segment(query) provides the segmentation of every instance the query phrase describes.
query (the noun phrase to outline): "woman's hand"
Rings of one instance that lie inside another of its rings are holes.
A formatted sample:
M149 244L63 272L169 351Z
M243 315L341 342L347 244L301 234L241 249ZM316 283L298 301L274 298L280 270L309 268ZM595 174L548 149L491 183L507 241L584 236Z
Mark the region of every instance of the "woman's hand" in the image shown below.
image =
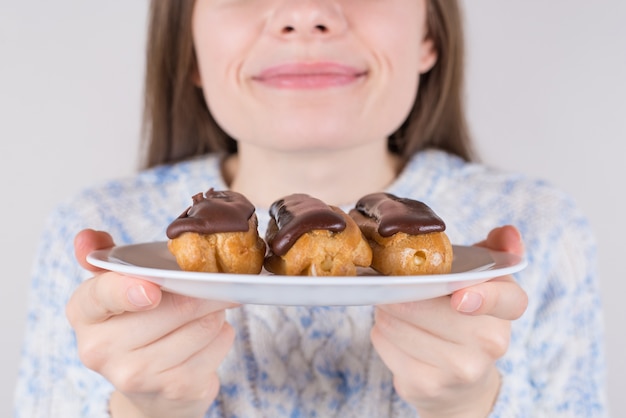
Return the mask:
M394 385L399 395L418 409L421 417L487 417L499 393L500 377L495 361L506 353L510 339L511 321L520 317L528 305L527 295L511 276L503 276L456 292L449 296L418 302L378 306L375 315L375 324L371 333L372 342L377 351L394 376ZM492 249L523 255L524 251L519 232L511 225L492 230L486 240L476 245Z
M196 299L162 292L158 286L147 281L97 269L86 262L86 255L93 250L113 247L113 240L107 233L85 230L78 234L75 240L76 257L82 266L95 273L94 277L81 284L72 296L66 308L66 314L76 334L80 358L86 366L104 376L117 389L110 401L112 417L202 417L217 395L219 384L216 369L232 346L234 335L233 329L225 320L225 310L233 304Z

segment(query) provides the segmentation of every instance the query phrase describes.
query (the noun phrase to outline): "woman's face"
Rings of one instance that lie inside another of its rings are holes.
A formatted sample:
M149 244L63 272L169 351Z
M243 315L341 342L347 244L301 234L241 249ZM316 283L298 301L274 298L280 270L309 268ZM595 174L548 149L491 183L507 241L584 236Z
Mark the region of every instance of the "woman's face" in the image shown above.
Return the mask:
M327 150L357 146L373 141L382 141L399 127L409 113L415 98L420 74L430 69L436 59L431 43L426 37L426 0L196 0L193 15L193 36L198 65L198 79L211 112L221 127L239 142L279 150Z

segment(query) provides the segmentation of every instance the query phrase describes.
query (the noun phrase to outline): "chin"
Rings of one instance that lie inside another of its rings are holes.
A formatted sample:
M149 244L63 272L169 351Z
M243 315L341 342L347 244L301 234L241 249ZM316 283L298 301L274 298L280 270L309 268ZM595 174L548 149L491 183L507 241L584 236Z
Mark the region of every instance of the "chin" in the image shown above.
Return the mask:
M281 137L273 142L274 148L289 151L299 151L322 152L340 150L360 145L363 140L362 138L359 140L353 137L354 133L352 131L350 134L342 133L341 134L315 131L310 131L305 133L301 132L293 132Z

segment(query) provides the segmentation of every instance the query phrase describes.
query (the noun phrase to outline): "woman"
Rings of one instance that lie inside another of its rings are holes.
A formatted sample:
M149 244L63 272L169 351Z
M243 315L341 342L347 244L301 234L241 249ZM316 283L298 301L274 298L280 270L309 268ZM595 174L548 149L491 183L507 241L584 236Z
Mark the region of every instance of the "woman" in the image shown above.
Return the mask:
M35 272L34 293L17 406L25 415L68 416L210 416L394 416L602 416L604 409L601 320L594 266L594 243L585 219L567 196L540 182L471 163L472 154L462 106L463 54L460 10L454 1L261 0L256 2L201 0L152 2L146 92L147 169L133 177L96 186L61 207L52 216ZM190 196L211 187L242 192L256 205L261 229L268 223L267 207L276 199L293 192L304 192L347 209L365 193L381 190L427 202L446 221L451 241L522 254L525 246L530 266L515 278L505 276L433 300L373 307L314 307L240 306L173 295L141 280L95 269L84 261L89 251L121 244L162 240L168 223L189 204ZM74 332L59 319L64 306ZM35 343L45 338L50 342L46 351ZM78 264L92 271L89 280Z

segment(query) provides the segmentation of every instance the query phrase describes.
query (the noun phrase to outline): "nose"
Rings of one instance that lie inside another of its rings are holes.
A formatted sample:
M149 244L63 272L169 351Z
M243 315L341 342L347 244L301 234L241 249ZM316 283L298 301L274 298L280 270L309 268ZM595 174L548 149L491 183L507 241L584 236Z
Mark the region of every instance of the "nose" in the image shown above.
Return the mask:
M283 0L278 2L274 10L271 14L268 20L268 28L274 36L290 39L294 38L329 37L339 34L345 31L347 24L345 17L340 5L336 0Z

